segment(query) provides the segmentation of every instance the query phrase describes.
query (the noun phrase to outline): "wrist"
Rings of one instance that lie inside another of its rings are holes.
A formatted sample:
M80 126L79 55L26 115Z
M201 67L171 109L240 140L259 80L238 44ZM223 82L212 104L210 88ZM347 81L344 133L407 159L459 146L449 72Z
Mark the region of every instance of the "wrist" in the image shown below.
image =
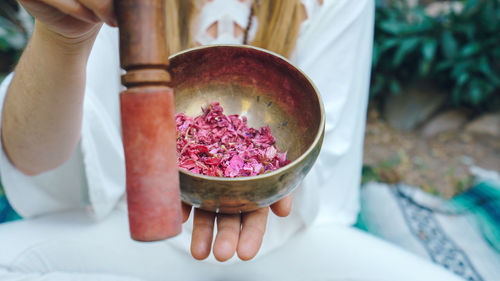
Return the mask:
M97 25L85 33L74 37L68 37L54 31L49 27L43 23L35 20L35 26L32 40L36 41L58 52L62 56L67 56L85 59L86 60L89 55L96 37L100 29L101 25Z

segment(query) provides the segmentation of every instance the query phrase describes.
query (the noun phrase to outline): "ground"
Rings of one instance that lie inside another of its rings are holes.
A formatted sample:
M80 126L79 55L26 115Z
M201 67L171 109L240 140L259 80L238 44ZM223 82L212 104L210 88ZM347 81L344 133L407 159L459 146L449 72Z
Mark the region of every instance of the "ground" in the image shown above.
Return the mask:
M402 182L419 187L428 192L448 198L464 190L472 185L472 178L468 169L474 165L485 169L500 171L500 140L496 137L485 135L477 135L467 132L463 127L449 132L443 133L431 138L424 138L417 130L411 131L402 131L391 128L381 117L377 110L370 108L368 113L364 149L364 180L374 179L391 183Z

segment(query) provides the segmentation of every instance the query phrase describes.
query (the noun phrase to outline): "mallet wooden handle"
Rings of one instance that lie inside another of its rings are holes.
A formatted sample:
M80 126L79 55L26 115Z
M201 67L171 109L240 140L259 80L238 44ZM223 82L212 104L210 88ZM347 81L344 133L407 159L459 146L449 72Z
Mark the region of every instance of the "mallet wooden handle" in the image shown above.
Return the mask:
M121 118L126 170L127 197L130 231L133 239L141 241L153 241L162 240L177 235L181 230L182 220L178 168L176 162L176 129L173 91L167 85L171 78L167 72L168 57L165 34L165 0L115 0L115 6L120 32L120 55L121 67L127 72L122 77L122 82L128 89L120 94Z

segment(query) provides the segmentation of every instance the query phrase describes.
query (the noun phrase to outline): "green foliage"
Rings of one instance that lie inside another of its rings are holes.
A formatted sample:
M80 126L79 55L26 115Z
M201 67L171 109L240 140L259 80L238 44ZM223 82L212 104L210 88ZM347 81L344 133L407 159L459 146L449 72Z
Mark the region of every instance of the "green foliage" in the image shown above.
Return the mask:
M28 39L28 27L32 25L32 19L25 13L20 10L16 1L10 0L2 0L0 3L0 81L2 80L6 72L10 71L12 66L17 60L26 44Z
M417 83L423 80L429 80L445 89L450 95L450 101L455 105L464 105L475 108L484 108L500 99L500 0L466 0L458 1L464 6L460 12L452 10L437 16L429 16L422 6L409 7L397 1L389 4L384 0L377 0L375 27L375 38L373 54L373 67L371 95L375 97L383 96L387 93L398 94L403 83Z
M375 182L379 182L381 181L380 177L377 172L375 168L371 166L365 165L363 165L362 170L362 184L363 184L374 181Z
M17 51L22 50L26 43L26 38L24 33L15 25L13 23L2 17L0 17L0 51L7 52L12 50Z

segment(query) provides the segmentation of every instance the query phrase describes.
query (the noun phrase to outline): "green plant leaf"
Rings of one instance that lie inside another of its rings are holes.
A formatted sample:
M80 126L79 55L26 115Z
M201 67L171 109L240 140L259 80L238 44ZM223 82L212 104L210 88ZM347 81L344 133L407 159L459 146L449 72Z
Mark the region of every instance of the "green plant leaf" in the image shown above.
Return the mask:
M478 53L481 49L481 44L477 42L474 42L467 45L462 48L460 54L465 57L474 55Z
M387 20L380 23L379 28L384 31L391 34L396 35L398 35L404 32L407 28L406 24L401 22L400 22L390 19L391 20Z
M26 44L27 43L25 37L20 33L15 33L8 37L7 36L7 41L10 46L16 50L21 50Z
M378 175L373 167L367 165L363 165L362 170L362 183L365 183L373 181L380 181L380 179Z
M451 59L456 57L458 52L458 44L453 35L451 31L447 30L443 33L441 40L443 54L445 58Z
M426 61L430 61L433 60L436 52L437 46L437 41L433 39L428 39L423 42L422 52L423 56Z
M442 72L450 69L454 65L454 61L450 60L445 60L447 61L442 61L438 63L437 62L436 68L436 72Z
M402 39L398 38L390 38L381 42L380 46L381 52L383 52L390 49L391 48L401 43Z
M459 60L461 61L455 63L451 73L451 77L458 78L462 73L467 72L471 72L472 70L473 69L477 67L477 64L474 59L470 59L468 60Z
M461 99L462 89L461 87L454 87L452 91L452 102L454 105L458 105L459 104Z
M468 80L469 78L469 74L465 72L463 73L462 73L458 76L457 83L459 86L463 86Z
M437 48L437 41L433 39L426 39L423 43L422 50L421 48L423 58L420 63L419 66L419 73L420 75L425 77L426 76L430 73L433 63L432 63L435 57Z
M372 83L370 90L371 90L370 93L371 96L376 96L385 88L386 80L385 76L380 74L375 74Z
M491 68L489 64L488 58L486 56L482 56L480 60L479 61L479 70L496 86L500 86L500 79L497 75Z
M474 105L478 105L481 100L482 96L482 92L483 92L479 83L475 81L474 81L470 84L469 93L470 100Z
M385 87L385 76L383 75L377 74L379 75L375 75L372 85L370 88L370 95L375 96L381 93L382 91Z
M373 46L372 61L372 65L375 66L377 65L380 57L380 49L379 45L375 44Z
M466 0L465 2L465 6L464 8L466 13L473 13L477 8L480 3L479 4L479 0Z
M393 78L393 79L390 80L389 87L392 94L399 94L401 92L401 88L400 84L398 80Z
M414 38L409 38L403 41L402 42L396 52L393 59L393 66L396 67L400 65L404 60L406 55L411 52L415 50L417 48L421 41L421 40L422 39L413 37Z
M484 28L490 32L492 32L497 28L498 28L499 21L497 16L496 13L495 5L499 6L498 5L498 3L494 3L494 1L485 1L483 4L484 7L480 10L480 17L479 17L483 24Z
M11 22L4 18L5 17L0 16L0 50L5 51L14 50L18 51L23 48L27 42L27 36L15 25Z
M432 61L425 60L421 60L419 67L419 74L424 77L428 75L430 73L432 66Z
M5 38L0 37L0 51L6 52L9 51L10 47L7 40L5 40Z
M376 16L374 58L373 73L371 94L377 93L381 98L390 98L389 92L400 93L402 85L414 82L418 82L424 77L450 91L450 98L453 104L468 106L477 109L491 108L497 111L500 107L500 72L500 0L456 0L466 7L460 11L442 15L434 18L425 14L421 3L413 7L404 6L401 1L377 0Z
M466 36L468 41L474 41L475 39L475 37L477 26L472 24L462 25L463 29L462 30L463 32Z

